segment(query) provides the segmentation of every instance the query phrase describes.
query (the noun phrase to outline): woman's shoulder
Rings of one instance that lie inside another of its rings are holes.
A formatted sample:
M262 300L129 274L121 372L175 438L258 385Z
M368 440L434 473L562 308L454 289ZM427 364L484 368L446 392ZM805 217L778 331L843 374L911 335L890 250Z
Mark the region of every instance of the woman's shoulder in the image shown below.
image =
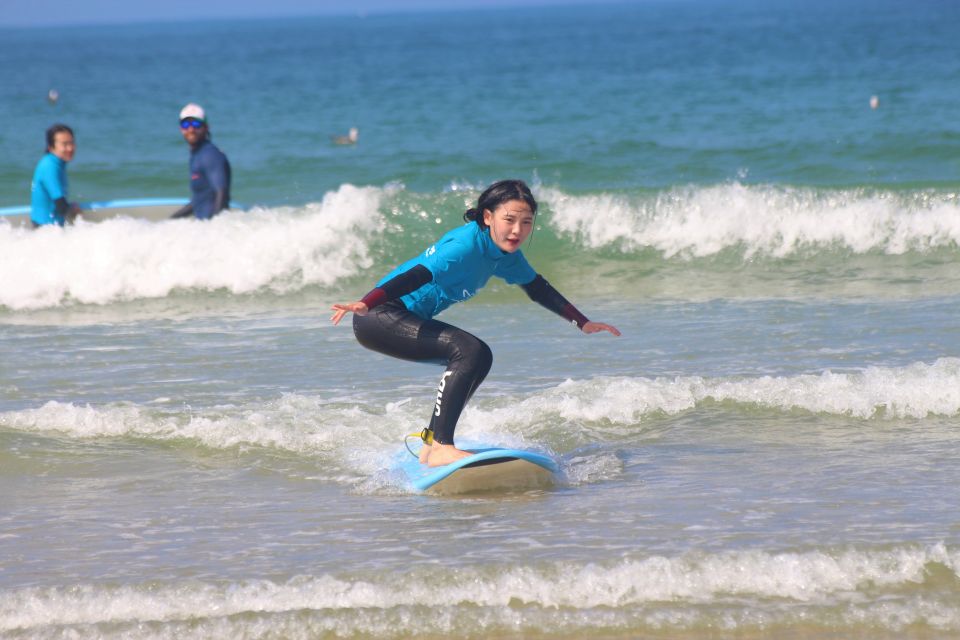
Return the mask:
M462 240L473 240L477 237L477 232L479 228L477 224L473 222L467 222L467 223L449 230L443 237Z
M437 246L444 245L452 245L466 249L478 246L481 240L477 234L477 230L470 227L477 227L476 223L468 223L464 225L450 230L445 233L436 244Z
M35 174L40 174L55 175L65 164L61 160L51 153L47 152L41 157L36 166L35 170Z
M423 255L424 259L429 261L456 262L461 262L465 259L469 259L469 256L482 254L482 245L477 239L474 231L467 225L453 229L444 234L440 239L426 250Z

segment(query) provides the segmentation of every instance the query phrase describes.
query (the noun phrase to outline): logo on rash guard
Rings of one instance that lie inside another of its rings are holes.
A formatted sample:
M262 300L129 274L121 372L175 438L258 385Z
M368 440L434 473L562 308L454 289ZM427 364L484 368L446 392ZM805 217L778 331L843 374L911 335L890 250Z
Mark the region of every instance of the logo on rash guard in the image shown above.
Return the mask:
M435 408L435 417L440 415L442 400L443 392L445 388L446 378L453 373L447 370L443 375L441 380L439 384L437 398Z

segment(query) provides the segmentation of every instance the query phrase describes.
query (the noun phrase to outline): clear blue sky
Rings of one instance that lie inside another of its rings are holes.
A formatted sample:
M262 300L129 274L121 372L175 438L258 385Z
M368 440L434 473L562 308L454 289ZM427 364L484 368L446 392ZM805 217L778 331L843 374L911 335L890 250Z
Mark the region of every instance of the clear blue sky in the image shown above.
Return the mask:
M0 26L35 26L85 24L115 24L157 21L177 21L185 19L215 19L344 14L351 15L424 10L446 10L519 6L543 6L567 4L589 4L591 0L0 0Z

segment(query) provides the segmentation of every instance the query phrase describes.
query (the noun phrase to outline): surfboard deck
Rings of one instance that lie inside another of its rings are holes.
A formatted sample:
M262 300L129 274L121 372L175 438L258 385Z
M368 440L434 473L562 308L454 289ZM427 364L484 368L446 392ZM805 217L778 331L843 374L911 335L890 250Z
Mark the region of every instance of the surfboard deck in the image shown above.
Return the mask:
M559 467L555 461L548 456L531 451L493 447L472 447L465 447L474 454L442 467L428 467L405 451L400 465L414 490L435 495L451 495L474 492L506 490L518 490L549 487L555 483Z

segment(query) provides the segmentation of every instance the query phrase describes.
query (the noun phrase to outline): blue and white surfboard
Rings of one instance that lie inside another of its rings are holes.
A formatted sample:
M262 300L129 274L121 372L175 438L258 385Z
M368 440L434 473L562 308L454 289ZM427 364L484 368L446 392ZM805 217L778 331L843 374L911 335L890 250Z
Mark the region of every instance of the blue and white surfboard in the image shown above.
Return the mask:
M80 218L88 221L97 222L116 217L127 217L152 221L159 221L169 219L172 214L190 201L182 198L142 198L140 199L119 199L115 200L80 203L81 211ZM4 220L15 226L28 225L30 221L30 206L25 206L0 208L0 220Z
M503 490L518 490L549 487L556 483L559 466L551 457L532 451L491 447L479 447L469 446L465 448L474 454L442 467L428 467L404 450L400 466L414 490L441 495Z

